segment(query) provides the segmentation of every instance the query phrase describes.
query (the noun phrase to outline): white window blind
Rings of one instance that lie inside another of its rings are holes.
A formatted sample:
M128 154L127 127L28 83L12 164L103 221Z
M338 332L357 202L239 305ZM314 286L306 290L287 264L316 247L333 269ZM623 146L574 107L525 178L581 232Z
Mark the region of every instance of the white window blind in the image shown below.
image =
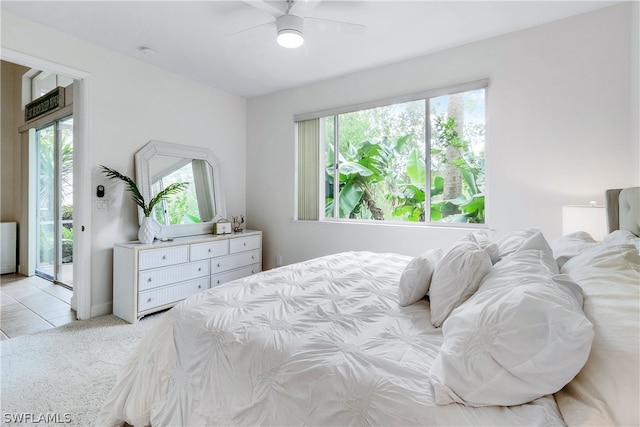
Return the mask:
M297 219L302 220L318 220L319 210L319 197L318 193L319 185L319 167L320 163L319 154L320 153L319 146L320 137L319 126L319 118L297 122L298 134L297 150L298 156L298 169L297 173L298 195L298 206Z

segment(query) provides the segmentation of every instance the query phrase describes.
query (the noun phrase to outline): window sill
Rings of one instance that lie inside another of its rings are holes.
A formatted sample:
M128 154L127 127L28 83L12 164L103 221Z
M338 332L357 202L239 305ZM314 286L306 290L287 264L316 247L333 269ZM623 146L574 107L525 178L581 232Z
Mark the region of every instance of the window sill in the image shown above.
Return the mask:
M437 223L415 222L387 221L363 220L349 220L333 219L311 220L304 220L292 219L289 221L293 224L303 226L320 226L318 227L335 226L339 227L346 226L356 226L409 228L424 229L434 229L443 230L447 229L456 230L467 230L474 231L481 230L494 231L486 224L460 223Z

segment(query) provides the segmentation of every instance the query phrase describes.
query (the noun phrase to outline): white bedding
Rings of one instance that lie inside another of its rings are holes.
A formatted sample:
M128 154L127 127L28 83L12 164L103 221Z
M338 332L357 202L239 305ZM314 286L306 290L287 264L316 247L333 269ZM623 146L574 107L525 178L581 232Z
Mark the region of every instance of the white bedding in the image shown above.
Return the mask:
M120 425L125 421L133 425L350 425L564 425L553 396L545 396L525 405L473 408L460 404L436 405L428 373L443 341L442 331L431 324L428 300L422 300L405 308L398 305L397 292L401 273L411 258L399 255L364 252L351 252L328 256L262 273L209 290L183 302L167 313L159 326L145 339L121 374L102 411L98 425Z
M583 288L585 313L594 323L595 335L588 361L577 377L555 396L565 421L570 425L593 426L640 426L640 257L638 253L640 239L615 231L601 244L586 248L578 255L569 259L563 266L561 272L569 275Z
M436 401L440 403L459 402L474 406L523 404L544 395L554 393L571 381L582 368L588 358L593 338L593 326L582 310L583 300L581 288L566 275L560 275L550 247L540 232L523 241L515 252L499 261L484 278L477 292L449 316L443 326L443 346L431 369Z

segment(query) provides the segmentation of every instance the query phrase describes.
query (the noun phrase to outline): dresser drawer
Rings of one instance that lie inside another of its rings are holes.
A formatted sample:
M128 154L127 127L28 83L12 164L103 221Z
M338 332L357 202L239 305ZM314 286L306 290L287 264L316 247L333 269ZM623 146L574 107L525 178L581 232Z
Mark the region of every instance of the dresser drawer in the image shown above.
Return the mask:
M140 291L155 288L166 285L206 276L210 275L210 267L208 259L195 262L186 263L176 266L140 271L138 278L138 287Z
M139 270L168 266L186 262L189 260L188 246L181 246L179 247L171 247L145 250L139 252Z
M211 259L211 274L215 274L260 262L260 250L252 250L222 257Z
M222 241L216 241L194 244L190 244L190 260L192 261L227 255L229 252L228 240Z
M251 250L258 249L260 248L261 238L260 236L249 236L245 237L232 239L229 242L230 248L229 253L233 254L234 253Z
M214 287L230 281L245 277L257 273L261 271L260 263L256 263L251 265L211 276L211 287Z
M138 311L142 311L151 309L182 300L194 294L209 288L209 277L205 277L194 280L154 289L141 292L138 295Z
M245 230L245 232L217 236L213 235L181 236L170 241L145 244L135 241L116 244L113 253L113 314L129 322L135 323L142 317L170 307L182 300L210 287L245 277L261 271L262 265L262 235L260 231Z

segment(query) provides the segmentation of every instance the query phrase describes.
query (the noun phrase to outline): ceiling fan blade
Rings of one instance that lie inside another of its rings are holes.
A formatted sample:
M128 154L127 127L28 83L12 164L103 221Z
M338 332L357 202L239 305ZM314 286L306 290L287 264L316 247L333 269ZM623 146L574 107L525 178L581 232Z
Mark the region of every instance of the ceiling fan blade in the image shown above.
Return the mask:
M332 32L345 34L360 35L364 34L366 31L366 26L364 25L339 21L310 17L304 18L305 24L309 23L314 28L326 32Z
M250 27L225 35L226 38L235 37L251 31L253 31L263 27L271 26L275 26L275 21L271 21Z

